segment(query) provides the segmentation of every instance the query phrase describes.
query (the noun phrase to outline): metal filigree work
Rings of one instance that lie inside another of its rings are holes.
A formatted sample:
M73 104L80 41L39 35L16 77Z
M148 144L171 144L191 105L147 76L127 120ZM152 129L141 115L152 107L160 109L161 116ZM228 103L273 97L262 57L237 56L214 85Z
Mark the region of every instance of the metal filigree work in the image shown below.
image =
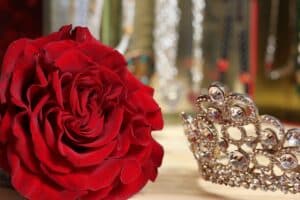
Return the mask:
M272 116L266 115L259 115L257 107L254 103L248 96L227 91L225 87L218 83L213 83L208 90L208 94L204 94L198 97L197 102L198 112L195 117L182 113L184 124L184 130L190 144L190 148L198 162L200 173L203 178L214 183L228 185L234 187L242 187L254 189L258 188L271 191L280 190L286 193L300 193L300 128L295 128L286 130L279 120Z

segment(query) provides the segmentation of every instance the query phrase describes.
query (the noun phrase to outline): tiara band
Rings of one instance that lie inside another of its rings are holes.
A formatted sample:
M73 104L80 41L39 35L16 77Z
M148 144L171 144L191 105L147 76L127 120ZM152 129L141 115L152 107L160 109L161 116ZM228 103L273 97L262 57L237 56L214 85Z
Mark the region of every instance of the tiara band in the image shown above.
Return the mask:
M246 95L229 92L225 86L219 83L212 83L208 89L208 94L203 94L198 97L197 102L198 113L193 117L182 112L184 130L186 135L192 152L198 164L200 174L204 179L215 183L236 187L242 187L254 189L260 189L273 191L280 190L285 193L300 193L300 128L294 128L286 130L281 122L273 116L267 115L259 115L257 107L251 99Z

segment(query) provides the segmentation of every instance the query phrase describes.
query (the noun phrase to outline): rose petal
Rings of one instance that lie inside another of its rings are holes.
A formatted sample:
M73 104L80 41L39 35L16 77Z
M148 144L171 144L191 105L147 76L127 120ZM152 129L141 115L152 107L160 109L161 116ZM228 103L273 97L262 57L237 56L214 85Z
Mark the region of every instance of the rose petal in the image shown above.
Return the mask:
M83 53L89 57L100 66L104 66L113 71L117 74L123 79L125 78L127 69L126 66L127 65L126 61L122 55L117 51L109 47L97 42L86 42L82 44L77 47L80 48Z
M127 199L134 194L141 190L147 182L148 180L148 178L142 173L139 174L141 175L132 182L128 184L122 184L117 187L112 194L111 192L110 195L106 198L109 199L115 200L122 199Z
M43 121L44 122L43 131L44 135L43 136L45 141L50 150L58 153L57 146L57 141L59 137L59 134L62 134L63 131L59 123L61 122L61 110L57 107L52 107L46 111L45 114L45 118L42 119L41 122Z
M29 49L28 48L33 45L28 44L26 48L24 50L24 54L17 59L16 66L17 66L12 73L12 78L11 82L14 83L10 85L10 89L11 101L17 105L18 106L26 108L26 91L28 87L31 84L36 84L34 83L35 79L34 77L36 70L36 69L34 65L36 61L35 56L29 55L26 56L26 49Z
M141 163L142 163L149 159L151 155L152 151L152 148L146 148L142 146L132 145L131 144L129 151L127 155L127 157L131 157L136 159Z
M48 119L46 118L44 122L44 126L45 140L47 144L50 149L55 149L56 147L56 140L54 131Z
M15 153L10 149L8 157L11 168L11 182L14 188L26 198L29 199L49 199L49 198L57 200L76 199L86 193L85 191L76 191L72 190L66 191L54 185L49 181L45 179L43 181L41 176L34 175L32 174L22 167L19 159Z
M57 154L54 154L56 153L50 151L50 150L46 144L42 135L43 135L40 130L38 120L37 122L37 118L33 113L29 115L29 123L32 140L33 142L34 140L33 147L36 155L39 160L50 169L56 172L61 173L69 173L71 168L67 165L66 160L65 160Z
M70 190L86 190L97 191L103 188L109 187L113 183L120 172L121 168L121 160L107 160L102 163L95 169L88 169L84 170L84 169L76 171L76 170L70 173L66 174L60 174L52 173L45 168L43 168L44 173L55 182L60 185L64 188Z
M51 94L47 93L46 94L47 88L44 86L34 84L30 86L29 87L26 94L29 105L29 109L36 114L38 114L44 105L46 104L50 97L50 95Z
M72 112L76 117L77 113L79 115L84 114L81 111L79 99L78 93L75 81L73 81L71 86L69 100L70 107L72 111Z
M0 143L5 144L8 142L9 137L11 133L11 125L14 119L15 112L11 109L7 109L5 113L3 114L0 125Z
M118 158L122 157L126 155L129 149L131 142L131 127L127 127L122 133L121 132L117 139L117 144L115 149L112 155L113 159L114 157Z
M164 154L163 147L158 143L154 140L151 142L153 142L152 147L151 159L153 162L155 166L156 167L157 167L161 166L162 162L163 154Z
M45 86L48 84L48 81L44 72L41 66L40 67L40 63L37 63L36 70L36 77L37 81L40 85Z
M60 57L60 55L69 50L76 47L77 43L71 40L63 40L61 41L56 41L49 43L43 47L43 49L45 53L45 57L44 57L47 63L51 63L55 61L56 59Z
M56 59L55 64L62 72L68 72L75 73L84 70L90 66L94 65L93 64L92 60L88 57L86 56L78 50L76 49L72 49L68 51L67 51L62 54Z
M103 146L99 149L90 151L85 153L79 153L75 151L67 145L66 144L62 144L61 146L62 150L66 156L65 159L69 161L76 168L93 166L99 164L111 154L114 149L116 145L116 142L112 142Z
M46 36L38 38L39 39L32 40L32 44L39 48L42 47L51 42L62 40L66 40L71 39L70 31L72 30L72 25L68 25L61 27L58 32L54 32Z
M63 109L64 107L63 101L62 86L61 79L59 77L59 73L58 71L54 71L52 74L52 85L56 99L58 103L58 105L62 107Z
M84 27L75 27L75 28L72 32L71 34L73 39L78 42L82 43L83 42L92 41L97 42L95 38L93 37L88 28Z
M4 103L6 102L6 98L5 95L7 87L13 71L15 68L16 64L19 60L20 55L21 57L24 50L24 48L29 42L29 40L27 39L22 39L12 42L8 48L4 57L3 64L1 69L0 82L0 94L1 102Z
M143 172L147 178L148 176L151 181L155 181L155 180L157 176L158 171L156 166L154 166L153 162L149 160L143 163Z
M160 108L151 96L148 95L142 91L141 92L140 90L135 92L129 96L128 101L130 108L135 108L135 112L144 112L145 115L148 123L151 125L153 130L158 130L162 129L163 125L163 120L161 110Z
M12 128L12 132L15 137L15 148L16 152L19 156L22 161L27 168L29 170L34 173L35 173L39 172L38 162L39 162L34 155L34 153L31 147L32 147L32 143L27 136L28 129L23 128L24 124L29 122L28 121L28 117L27 115L24 111L23 113L18 113L15 118Z
M102 115L100 116L98 112L92 111L90 114L89 118L88 118L84 128L81 132L82 135L88 138L94 138L98 137L101 132L102 132L104 124L104 116Z
M130 92L130 93L134 92L138 90L140 90L146 93L150 96L152 97L154 94L154 89L150 87L145 85L135 77L134 78L133 74L128 72L127 74L126 72L126 83L127 83L126 85Z
M96 200L104 199L106 198L109 193L110 193L114 186L113 184L112 184L107 187L99 190L93 191L88 191L90 192L86 195L82 196L82 199L87 200L93 200L98 199Z
M147 145L151 142L152 138L151 133L151 127L149 126L145 126L142 124L135 124L139 122L133 122L134 124L134 128L132 128L132 136L133 143L146 146Z
M162 114L160 107L159 110L153 112L147 113L147 116L146 114L149 123L151 124L152 128L152 130L161 130L163 128L164 124L164 123L163 119Z
M98 148L110 142L111 141L119 134L123 119L123 115L124 111L123 107L120 106L120 107L114 109L106 118L110 120L105 121L103 129L98 138L85 145L86 144L82 144L80 145L86 147L91 148ZM60 152L62 155L66 155L60 142L59 147ZM113 120L110 119L115 119Z
M142 172L140 164L134 159L129 159L124 161L124 166L121 171L120 179L123 184L128 184L130 183L139 177Z

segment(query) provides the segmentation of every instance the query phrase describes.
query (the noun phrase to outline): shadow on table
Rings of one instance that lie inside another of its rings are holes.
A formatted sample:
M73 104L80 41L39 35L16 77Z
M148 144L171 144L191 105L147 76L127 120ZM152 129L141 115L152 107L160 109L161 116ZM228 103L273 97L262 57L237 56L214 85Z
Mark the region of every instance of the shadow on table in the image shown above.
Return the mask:
M169 169L160 173L158 178L155 184L148 185L145 189L144 192L149 194L150 193L154 195L167 195L171 194L175 196L179 195L182 196L190 196L208 199L219 200L237 200L220 195L210 192L203 187L198 184L198 175L197 171L185 171L181 169Z
M5 187L1 187L0 190L0 199L3 200L23 200L23 198L18 195L18 193L13 190L13 189Z
M197 183L198 179L198 175L197 171L185 171L181 169L169 169L160 173L160 174L155 184L151 184L146 187L143 191L141 195L143 195L143 193L147 193L153 195L168 195L172 194L172 196L184 196L188 197L189 196L202 198L206 199L221 200L238 200L215 194L206 190L205 186L201 186ZM9 188L1 187L0 190L0 200L22 200L23 198L18 195L15 191Z

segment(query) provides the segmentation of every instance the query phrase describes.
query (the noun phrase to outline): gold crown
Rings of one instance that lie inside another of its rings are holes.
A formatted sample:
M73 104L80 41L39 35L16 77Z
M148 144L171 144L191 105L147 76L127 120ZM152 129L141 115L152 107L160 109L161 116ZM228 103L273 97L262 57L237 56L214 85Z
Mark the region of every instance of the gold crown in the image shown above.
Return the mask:
M281 122L273 116L267 115L259 115L257 107L254 103L248 96L241 94L229 92L224 86L219 83L214 83L209 86L208 94L200 95L197 100L198 111L195 117L182 113L184 124L184 130L190 144L190 148L194 156L198 163L200 174L204 179L215 183L227 185L234 187L242 187L254 189L260 188L260 189L273 191L280 190L286 193L300 193L300 129L296 128L285 130Z

